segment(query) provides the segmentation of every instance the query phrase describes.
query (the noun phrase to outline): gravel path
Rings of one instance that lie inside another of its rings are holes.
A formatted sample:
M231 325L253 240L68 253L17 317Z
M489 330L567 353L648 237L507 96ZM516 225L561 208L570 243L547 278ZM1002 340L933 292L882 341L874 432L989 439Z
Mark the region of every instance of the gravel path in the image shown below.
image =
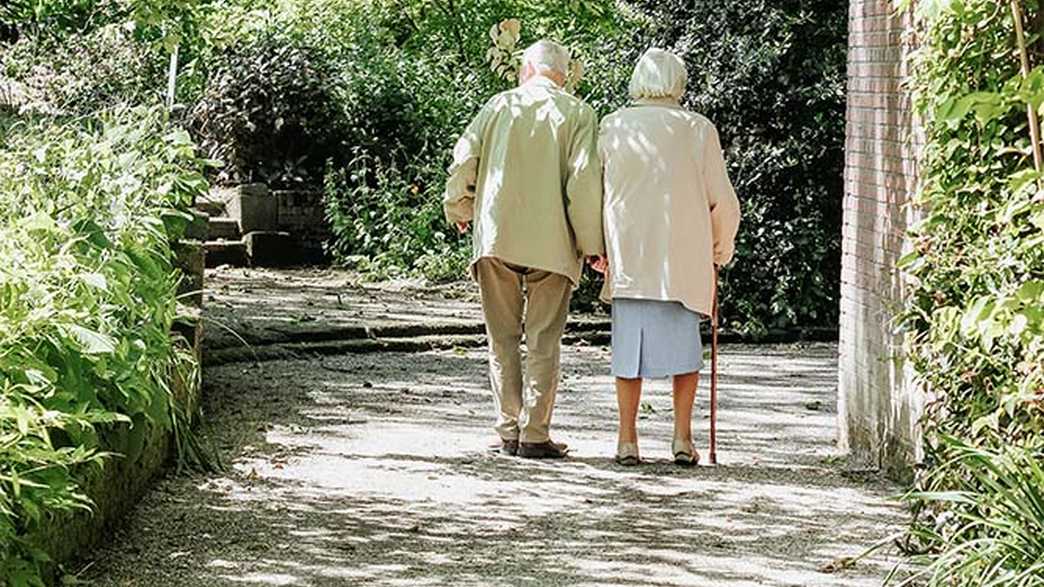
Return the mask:
M834 450L836 349L831 345L758 347L730 346L723 349L719 466L682 470L667 462L671 424L669 386L656 381L646 394L641 424L643 456L650 462L634 470L613 465L615 401L607 371L608 349L574 345L563 352L565 377L555 417L556 438L573 446L573 457L559 463L526 461L489 453L491 402L486 389L483 352L469 348L413 354L340 355L207 368L204 394L205 432L223 451L230 467L221 475L170 477L159 482L109 544L95 551L82 576L99 586L454 585L823 585L878 585L892 562L881 553L832 573L820 572L898 530L905 518L891 498L898 489L876 479L844 473ZM698 437L704 443L706 420L700 421Z

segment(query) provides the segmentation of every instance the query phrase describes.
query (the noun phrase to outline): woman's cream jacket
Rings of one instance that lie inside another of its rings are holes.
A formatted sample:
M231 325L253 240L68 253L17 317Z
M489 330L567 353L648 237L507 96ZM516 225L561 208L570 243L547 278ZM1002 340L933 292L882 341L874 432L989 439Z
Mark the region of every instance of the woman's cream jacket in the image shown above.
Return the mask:
M646 99L606 117L601 123L599 145L604 171L604 221L609 270L601 297L607 302L616 297L682 302L685 307L705 315L712 314L714 266L731 262L740 218L738 198L729 180L716 127L703 116L686 110L674 98Z

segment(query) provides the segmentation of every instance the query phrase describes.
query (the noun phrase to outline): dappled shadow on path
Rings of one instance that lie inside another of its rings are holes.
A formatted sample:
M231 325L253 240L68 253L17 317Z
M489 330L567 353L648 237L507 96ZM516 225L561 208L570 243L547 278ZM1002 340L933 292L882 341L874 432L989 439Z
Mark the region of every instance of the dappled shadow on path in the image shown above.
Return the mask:
M206 315L212 324L203 343L208 350L241 347L244 339L253 345L307 339L310 334L344 333L356 329L433 324L465 325L482 324L481 313L470 288L456 284L425 286L409 280L367 283L354 273L323 268L281 269L246 268L225 268L207 270Z
M652 385L641 424L644 465L633 470L613 465L615 402L602 348L572 348L565 355L566 376L556 413L555 434L575 449L567 462L535 462L497 455L485 449L492 436L482 353L470 351L401 355L350 356L265 364L262 370L239 365L208 371L207 404L211 433L234 458L229 474L163 481L87 573L101 585L446 585L450 584L621 585L877 585L888 562L878 557L834 576L816 570L841 556L852 556L884 536L901 521L884 484L865 485L846 478L832 466L834 355L829 345L807 347L729 348L723 362L721 467L680 469L667 462L671 421L666 382Z

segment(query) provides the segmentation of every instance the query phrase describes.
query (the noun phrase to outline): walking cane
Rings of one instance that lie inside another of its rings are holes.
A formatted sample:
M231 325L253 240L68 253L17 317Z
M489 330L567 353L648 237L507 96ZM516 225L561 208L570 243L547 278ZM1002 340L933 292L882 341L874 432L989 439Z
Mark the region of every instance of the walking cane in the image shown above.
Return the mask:
M718 371L718 330L719 318L718 283L718 266L714 265L714 280L713 303L711 321L711 342L712 346L711 355L710 413L710 435L709 464L717 465L716 449L717 445L717 393Z

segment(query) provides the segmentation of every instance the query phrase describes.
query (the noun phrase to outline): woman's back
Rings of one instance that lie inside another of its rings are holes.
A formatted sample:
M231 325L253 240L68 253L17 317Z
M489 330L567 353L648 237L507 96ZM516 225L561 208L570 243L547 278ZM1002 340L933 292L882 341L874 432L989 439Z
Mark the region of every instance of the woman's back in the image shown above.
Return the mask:
M604 297L626 297L680 302L692 310L709 315L711 298L709 277L715 262L722 263L731 258L731 243L734 232L715 239L715 216L732 226L738 218L738 204L725 170L717 133L712 123L701 115L688 111L672 99L651 99L619 111L603 119L599 144L604 166L606 239L612 270Z

